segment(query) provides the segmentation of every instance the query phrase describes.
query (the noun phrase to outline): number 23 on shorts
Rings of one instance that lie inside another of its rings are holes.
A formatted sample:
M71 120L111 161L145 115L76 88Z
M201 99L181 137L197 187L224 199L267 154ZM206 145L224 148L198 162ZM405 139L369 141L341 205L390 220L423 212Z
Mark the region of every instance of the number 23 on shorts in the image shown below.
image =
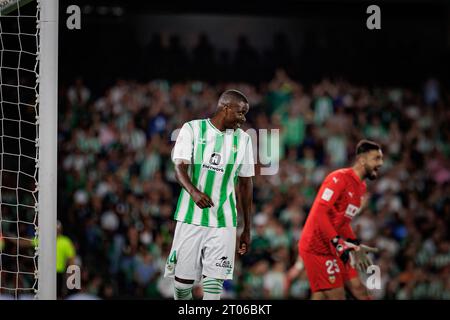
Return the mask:
M330 275L334 275L335 273L339 273L340 271L338 264L336 259L332 259L334 260L327 260L325 263L325 264L327 268L327 273Z

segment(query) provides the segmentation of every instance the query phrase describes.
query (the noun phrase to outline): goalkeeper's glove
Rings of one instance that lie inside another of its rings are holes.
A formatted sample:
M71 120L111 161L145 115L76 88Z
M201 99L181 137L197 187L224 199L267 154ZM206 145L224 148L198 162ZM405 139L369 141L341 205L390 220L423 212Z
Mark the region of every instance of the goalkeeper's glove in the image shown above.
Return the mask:
M362 244L360 244L360 241L355 239L347 239L347 243L348 242L358 245L358 248L350 252L350 263L352 267L356 267L358 271L366 272L367 268L373 264L373 263L368 253L375 253L379 251L377 248L370 247L366 245Z
M350 258L350 252L358 248L358 246L350 242L345 241L339 236L337 236L331 240L331 242L335 249L338 256L343 262L344 264L348 262Z

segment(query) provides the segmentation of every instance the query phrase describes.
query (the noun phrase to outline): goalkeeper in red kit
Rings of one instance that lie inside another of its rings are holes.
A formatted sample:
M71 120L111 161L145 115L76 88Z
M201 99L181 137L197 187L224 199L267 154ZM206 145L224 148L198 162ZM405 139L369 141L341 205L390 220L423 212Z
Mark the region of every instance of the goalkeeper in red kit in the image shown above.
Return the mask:
M369 247L360 243L352 230L350 223L362 206L366 195L366 186L365 179L373 180L377 178L378 172L383 163L383 156L381 148L377 143L367 140L362 140L357 144L355 161L353 167L336 170L330 173L323 182L315 199L308 216L299 241L299 254L307 273L312 293L312 299L316 300L329 299L345 299L345 288L348 288L356 299L370 299L368 292L359 279L357 269L364 272L372 263L367 255L368 252L376 252L377 249Z

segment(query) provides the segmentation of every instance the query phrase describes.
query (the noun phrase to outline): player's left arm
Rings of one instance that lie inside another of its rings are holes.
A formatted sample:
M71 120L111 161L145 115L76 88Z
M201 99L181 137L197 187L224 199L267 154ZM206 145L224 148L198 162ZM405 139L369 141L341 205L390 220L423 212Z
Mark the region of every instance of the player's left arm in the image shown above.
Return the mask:
M240 195L243 214L244 222L244 228L240 238L240 243L238 253L242 255L249 251L250 239L251 221L250 217L253 198L253 186L252 177L239 177L239 182L238 187Z
M358 239L351 226L351 218L346 218L348 219L346 223L341 230L341 236L345 238L348 241L358 245L361 243ZM369 197L370 199L370 195L371 194L367 193L366 186L364 185L363 195L361 201L359 212L358 214L359 214L368 207Z
M378 248L370 247L361 243L357 236L354 232L351 226L350 221L348 221L341 230L341 235L349 242L358 246L357 250L351 253L351 258L352 262L351 264L361 271L366 271L369 266L373 264L370 258L367 254L370 253L374 253L378 252ZM365 194L363 197L360 208L363 210L367 207L368 203L369 194Z
M253 196L253 183L252 178L255 174L254 165L252 141L249 135L245 147L245 152L243 160L238 173L239 179L238 188L239 196L241 203L243 213L244 221L244 228L240 238L240 242L238 252L241 256L249 251L250 242L251 218L250 216L252 208Z
M355 267L359 270L365 272L369 266L373 264L372 260L369 258L371 257L366 254L370 253L374 253L378 252L378 248L370 247L361 243L361 242L355 234L352 229L350 223L346 224L341 231L342 236L347 240L344 240L358 246L354 251L350 253L351 265Z

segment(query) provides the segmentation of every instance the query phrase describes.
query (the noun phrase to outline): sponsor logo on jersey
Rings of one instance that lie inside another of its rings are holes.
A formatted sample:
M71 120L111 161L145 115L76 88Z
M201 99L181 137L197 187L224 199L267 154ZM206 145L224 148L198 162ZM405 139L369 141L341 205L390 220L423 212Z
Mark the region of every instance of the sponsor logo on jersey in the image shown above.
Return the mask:
M218 261L216 264L217 267L225 268L230 269L232 268L232 264L231 263L226 256L222 256Z
M346 209L345 214L346 217L353 218L359 212L359 208L357 206L350 204L349 204Z
M208 162L210 163L208 164L203 164L202 167L208 170L224 173L224 169L217 166L220 164L221 160L221 155L218 153L213 152Z
M211 166L212 165L203 164L203 166L202 167L206 169L214 171L223 173L224 171L224 169L222 168Z
M213 165L219 165L221 160L221 155L218 153L213 152L209 160L209 163Z

